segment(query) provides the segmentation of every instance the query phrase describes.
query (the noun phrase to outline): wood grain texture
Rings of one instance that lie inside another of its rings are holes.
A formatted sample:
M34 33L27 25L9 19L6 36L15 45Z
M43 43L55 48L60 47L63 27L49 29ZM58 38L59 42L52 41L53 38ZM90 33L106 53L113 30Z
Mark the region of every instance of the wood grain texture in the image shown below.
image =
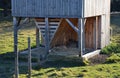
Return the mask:
M81 17L82 9L81 11L82 5L82 1L84 0L12 0L12 15L14 16L29 17Z

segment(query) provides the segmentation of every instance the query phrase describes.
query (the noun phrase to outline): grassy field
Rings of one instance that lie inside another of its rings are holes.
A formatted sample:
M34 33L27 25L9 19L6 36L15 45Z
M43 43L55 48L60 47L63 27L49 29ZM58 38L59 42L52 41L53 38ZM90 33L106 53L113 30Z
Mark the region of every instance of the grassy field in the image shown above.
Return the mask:
M85 66L81 64L79 58L75 58L67 60L67 61L63 59L57 60L52 62L48 62L44 65L50 65L48 66L41 66L37 65L33 66L32 74L32 78L49 78L47 77L56 78L60 77L71 78L81 77L88 78L120 78L120 60L119 62L120 57L118 55L117 62L110 63L106 62L107 63L91 66ZM13 78L14 76L14 61L13 44L13 34L12 19L9 15L8 17L1 17L0 22L0 78ZM35 28L34 23L29 23L31 24L26 25L20 30L19 31L18 41L19 51L21 51L27 49L27 37L30 36L32 40L32 46L33 48L36 44L35 43ZM120 43L120 15L116 15L111 17L111 25L113 29L113 33L112 42L115 43ZM20 78L26 78L27 76L27 66L25 65L21 65L19 66L20 70ZM25 58L19 58L19 60L23 62L27 62L27 59ZM36 60L35 58L34 60Z

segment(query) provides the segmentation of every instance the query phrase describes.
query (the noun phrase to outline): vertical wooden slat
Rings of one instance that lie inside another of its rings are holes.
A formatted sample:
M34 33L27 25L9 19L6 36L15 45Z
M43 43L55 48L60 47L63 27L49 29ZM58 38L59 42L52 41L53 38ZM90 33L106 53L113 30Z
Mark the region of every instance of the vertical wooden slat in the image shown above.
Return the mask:
M98 47L100 50L101 46L101 16L99 16L98 21Z
M105 15L101 15L101 47L102 49L105 45L105 37L106 39L105 34L105 28L106 30L105 25L106 27Z
M77 17L75 18L79 17L80 19L82 12L81 14L82 6L82 1L84 0L12 0L12 6L13 4L12 11L13 9L12 15L15 16L30 17L47 17L45 16L50 17L57 17L55 16L60 17ZM78 8L79 6L79 10Z
M98 17L96 16L94 20L94 49L96 50L98 47Z
M15 78L18 78L19 72L18 57L18 36L17 23L17 18L15 17L13 17L13 21L14 29L14 47L15 59Z

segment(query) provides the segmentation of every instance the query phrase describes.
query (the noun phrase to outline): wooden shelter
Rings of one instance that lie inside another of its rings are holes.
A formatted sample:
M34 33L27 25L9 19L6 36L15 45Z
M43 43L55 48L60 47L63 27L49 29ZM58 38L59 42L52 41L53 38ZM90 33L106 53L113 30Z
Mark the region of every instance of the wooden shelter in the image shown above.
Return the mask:
M40 36L39 32L43 33L42 34L42 45L45 45L46 51L46 55L48 54L50 49L56 46L64 45L68 45L72 42L76 42L76 46L79 50L79 55L81 55L82 56L87 49L97 50L102 48L109 44L110 40L110 0L12 0L12 13L14 24L14 50L16 53L17 56L17 32L20 26L21 17L22 18L33 18L35 19L36 27L36 41L37 47L39 47L40 41L39 36Z
M86 49L94 49L92 50L100 49L104 47L109 44L110 38L110 0L67 0L12 0L12 14L14 18L14 30L15 50L17 47L17 30L19 29L21 18L33 18L35 19L36 27L36 43L39 48L40 41L39 36L40 35L39 32L43 33L42 34L42 45L45 45L47 54L51 48L56 46L65 45L69 45L71 41L78 43L77 45L80 50L80 54L83 55Z

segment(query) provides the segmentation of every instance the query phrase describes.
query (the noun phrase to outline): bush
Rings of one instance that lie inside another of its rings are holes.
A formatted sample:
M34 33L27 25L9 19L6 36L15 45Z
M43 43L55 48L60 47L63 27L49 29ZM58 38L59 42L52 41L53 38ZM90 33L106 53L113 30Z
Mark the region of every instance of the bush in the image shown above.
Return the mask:
M111 44L107 46L101 50L101 54L109 54L116 53L120 53L120 44L112 43Z
M116 54L112 53L114 54L110 54L112 55L108 58L107 57L106 63L116 63L120 62L120 55Z

